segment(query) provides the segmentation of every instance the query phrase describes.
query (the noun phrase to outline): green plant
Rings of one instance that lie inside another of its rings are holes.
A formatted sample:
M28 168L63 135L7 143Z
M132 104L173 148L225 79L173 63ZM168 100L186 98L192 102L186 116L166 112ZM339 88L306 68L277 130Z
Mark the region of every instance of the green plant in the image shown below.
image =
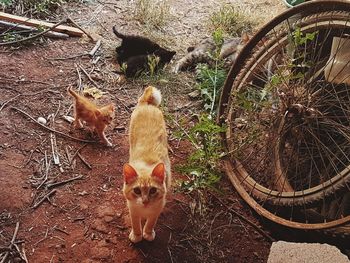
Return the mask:
M224 4L219 10L212 13L210 19L209 29L215 31L218 29L220 29L226 33L233 36L240 36L243 32L247 32L252 31L254 27L256 27L258 23L257 19L247 15L243 10L231 4Z
M156 0L137 0L135 4L134 17L137 20L141 23L148 26L156 28L160 28L164 26L165 25L170 14L170 5L169 7L168 1Z
M62 4L62 3L70 1L71 0L0 0L0 3L2 3L4 7L5 11L13 12L17 14L21 14L24 12L30 13L32 15L40 17L49 15L55 12Z
M0 4L4 6L10 6L8 5L12 4L12 0L0 0Z
M195 149L188 159L187 163L178 167L177 166L178 171L187 175L189 179L181 182L180 187L181 190L190 192L196 189L211 188L215 188L215 184L220 180L221 176L218 165L218 161L224 154L220 139L220 133L225 132L225 127L221 127L217 125L210 115L206 114L202 114L199 118L198 123L193 126L188 132L179 133L178 136L187 138L191 142Z
M182 181L180 185L180 189L191 192L195 189L214 188L216 183L221 179L221 173L218 166L220 158L225 154L224 150L221 144L221 138L220 134L227 128L218 126L215 122L215 118L219 95L223 86L227 73L223 66L224 64L219 55L223 44L223 32L220 28L213 32L212 38L215 44L215 50L209 55L213 63L209 64L199 64L197 67L197 86L203 99L205 112L201 114L197 123L186 132L183 128L178 135L181 137L184 136L190 141L194 148L194 152L189 157L186 163L177 169L188 176L188 180ZM185 125L179 125L180 128Z
M154 77L156 73L160 59L158 56L152 55L148 55L147 59L148 61L147 60L148 66L148 70L150 77Z
M223 33L221 29L217 29L212 35L215 46L215 50L209 55L213 62L211 65L205 64L199 64L197 67L197 78L198 82L197 86L200 91L202 97L204 101L204 108L209 114L213 116L216 114L216 110L219 96L220 93L227 75L227 71L223 68L224 62L219 58L220 51L224 41L223 38Z
M199 64L197 67L197 79L200 81L197 85L200 91L202 97L204 101L204 109L209 112L210 115L215 115L216 111L216 108L221 90L227 75L226 69L218 68L216 65L213 69L206 64Z
M127 65L127 63L123 62L125 63L122 63L121 67L120 65L120 71L125 75L126 75Z

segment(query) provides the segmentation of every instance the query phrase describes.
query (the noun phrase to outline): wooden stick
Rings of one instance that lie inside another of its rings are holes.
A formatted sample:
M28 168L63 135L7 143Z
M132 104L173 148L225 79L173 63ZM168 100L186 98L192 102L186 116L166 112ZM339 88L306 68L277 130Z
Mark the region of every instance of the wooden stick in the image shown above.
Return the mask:
M8 42L0 43L0 46L10 45L24 42L30 40L32 40L41 36L54 29L68 20L65 19L63 20L62 20L56 24L40 33L37 34L29 37L13 41ZM0 13L1 15L1 11Z
M66 57L60 57L46 58L49 60L67 60L76 58L85 56L89 56L89 53L87 52L79 54L78 54Z
M0 113L1 111L6 105L7 104L13 100L14 100L18 97L22 95L20 94L17 95L12 98L11 98L8 100L2 103L1 107L0 108Z
M79 175L79 176L74 177L66 180L54 183L48 184L47 183L47 188L57 187L58 186L71 182L75 180L79 180L83 178L83 175Z
M89 53L89 54L92 58L101 46L101 40L98 40L95 45L94 47Z
M5 27L10 29L8 30L17 30L15 31L22 30L27 30L28 33L36 33L41 32L36 28L35 28L28 26L14 23L2 21L0 21L0 26ZM47 32L46 36L49 37L54 38L65 39L69 38L69 35L63 33L55 32Z
M71 166L74 159L80 151L81 150L88 144L85 144L82 146L78 149L77 149L71 158L70 163Z
M67 34L71 36L76 36L80 37L83 35L83 31L79 29L72 27L68 26L58 25L54 26L54 24L52 23L34 19L29 19L25 17L18 16L9 14L2 12L0 12L0 19L5 21L17 23L35 27L45 27L52 28L53 31L59 32ZM64 22L68 21L64 18Z
M78 66L82 71L88 78L97 89L101 89L100 88L97 83L93 80L87 71L79 64L78 65Z
M15 107L12 107L10 108L16 111L21 113L29 118L34 122L45 129L60 135L62 136L76 141L88 143L95 143L95 141L86 140L73 137L62 132L55 130L44 125L35 120L33 117L24 111L20 109Z
M11 242L9 246L9 249L12 249L12 245L13 246L18 233L19 227L19 221L18 223L17 221L16 226L13 236L11 240ZM9 252L8 250L5 254L5 255L2 259L0 263L4 263L6 260L9 254Z
M56 189L54 189L52 190L39 200L37 203L32 206L32 208L36 209L37 207L52 195L58 190Z
M82 155L78 152L77 154L78 156L85 165L91 170L92 170L92 166L88 163Z
M68 22L72 24L79 29L85 34L93 41L95 41L94 38L81 27L74 21L69 17L67 18L67 22Z

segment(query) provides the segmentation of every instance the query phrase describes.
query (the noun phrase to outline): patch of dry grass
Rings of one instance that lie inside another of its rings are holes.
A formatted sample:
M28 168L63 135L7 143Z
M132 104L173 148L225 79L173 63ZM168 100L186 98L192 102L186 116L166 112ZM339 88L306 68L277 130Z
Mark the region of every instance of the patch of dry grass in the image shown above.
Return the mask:
M152 28L162 28L167 22L170 16L170 6L167 0L154 0L137 0L135 4L134 14L134 18L141 23Z
M210 17L209 30L213 31L220 30L231 36L240 36L244 32L252 32L259 24L261 20L260 16L248 11L237 5L229 4L223 4L218 11L213 12Z

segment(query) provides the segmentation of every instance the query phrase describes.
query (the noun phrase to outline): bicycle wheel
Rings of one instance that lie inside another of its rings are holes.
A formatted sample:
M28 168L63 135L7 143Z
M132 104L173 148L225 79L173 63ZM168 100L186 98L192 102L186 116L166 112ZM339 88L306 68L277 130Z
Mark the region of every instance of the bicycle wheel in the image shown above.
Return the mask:
M257 211L264 210L270 219L275 218L295 227L317 228L332 227L350 221L350 212L342 207L342 199L350 188L350 66L348 62L350 42L350 4L344 1L312 1L293 8L277 17L260 30L250 41L242 51L230 71L221 96L219 112L220 124L227 124L227 131L224 137L230 158L227 171L235 186ZM326 211L331 204L335 212Z

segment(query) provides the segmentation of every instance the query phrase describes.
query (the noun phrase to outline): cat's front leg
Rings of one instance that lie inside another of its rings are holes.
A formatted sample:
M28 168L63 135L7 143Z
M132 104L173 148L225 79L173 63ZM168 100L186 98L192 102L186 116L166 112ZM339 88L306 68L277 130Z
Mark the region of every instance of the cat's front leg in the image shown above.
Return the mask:
M158 218L159 214L157 216L151 217L147 219L143 229L143 238L149 241L153 241L155 238L155 233L154 228Z
M141 219L139 216L135 215L130 211L130 213L132 229L129 235L129 238L131 242L136 243L141 241L142 239L142 234Z
M105 131L99 131L101 130L97 131L99 136L104 143L109 147L112 147L113 145L107 138L104 132Z
M75 120L74 121L74 127L78 129L84 128L83 127L83 125L80 119L76 116Z

